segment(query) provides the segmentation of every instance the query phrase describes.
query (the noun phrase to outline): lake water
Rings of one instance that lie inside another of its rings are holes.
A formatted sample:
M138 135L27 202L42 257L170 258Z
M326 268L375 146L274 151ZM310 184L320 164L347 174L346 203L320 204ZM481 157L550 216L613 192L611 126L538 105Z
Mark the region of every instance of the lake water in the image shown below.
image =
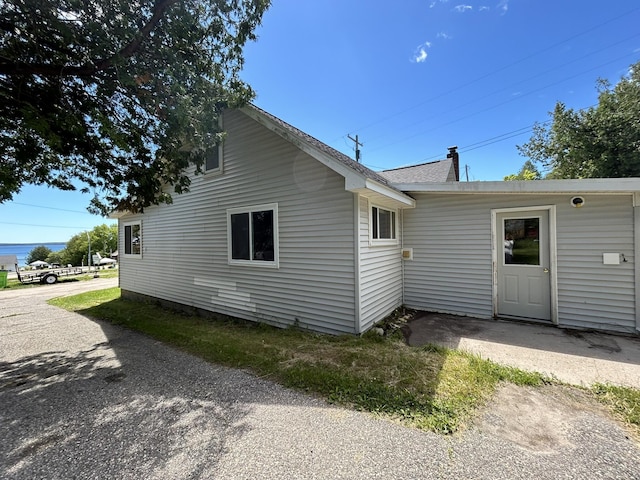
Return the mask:
M53 243L23 244L0 244L0 255L16 255L17 257L19 266L23 266L26 265L25 260L29 253L36 247L43 245L48 248L53 252L60 251L65 247L66 243L62 242L55 242Z

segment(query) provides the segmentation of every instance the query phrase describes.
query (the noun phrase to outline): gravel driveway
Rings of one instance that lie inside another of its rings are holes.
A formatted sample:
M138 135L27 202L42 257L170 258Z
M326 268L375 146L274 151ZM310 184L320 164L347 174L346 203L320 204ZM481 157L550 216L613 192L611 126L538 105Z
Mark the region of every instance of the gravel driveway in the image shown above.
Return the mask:
M506 389L497 396L498 404L490 405L477 424L461 434L448 437L417 431L362 413L337 408L246 373L209 364L136 333L46 305L46 299L83 290L103 288L114 285L116 280L99 279L0 293L0 479L171 479L194 478L244 479L530 479L640 479L640 448L595 406L587 407L559 393ZM509 409L521 412L520 428L508 428ZM539 423L542 416L530 414L539 408L553 418L553 422Z

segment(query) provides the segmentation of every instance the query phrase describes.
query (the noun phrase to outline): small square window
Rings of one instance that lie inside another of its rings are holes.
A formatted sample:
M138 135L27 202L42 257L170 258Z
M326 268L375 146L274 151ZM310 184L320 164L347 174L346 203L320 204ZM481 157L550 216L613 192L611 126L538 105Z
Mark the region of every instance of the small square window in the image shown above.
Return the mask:
M390 210L372 205L371 210L371 219L370 226L371 240L373 244L396 244L396 211Z

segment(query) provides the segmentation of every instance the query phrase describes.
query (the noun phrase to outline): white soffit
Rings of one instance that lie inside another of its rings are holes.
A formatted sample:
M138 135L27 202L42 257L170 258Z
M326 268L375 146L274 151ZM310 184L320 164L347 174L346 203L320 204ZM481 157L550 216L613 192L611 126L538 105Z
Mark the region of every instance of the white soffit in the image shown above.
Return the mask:
M636 192L640 192L640 178L619 178L611 179L604 179L539 180L523 181L487 181L465 182L451 182L399 184L393 184L394 187L404 192L427 193L448 193L489 194L493 193L516 194L550 194L573 193L599 193L620 194Z

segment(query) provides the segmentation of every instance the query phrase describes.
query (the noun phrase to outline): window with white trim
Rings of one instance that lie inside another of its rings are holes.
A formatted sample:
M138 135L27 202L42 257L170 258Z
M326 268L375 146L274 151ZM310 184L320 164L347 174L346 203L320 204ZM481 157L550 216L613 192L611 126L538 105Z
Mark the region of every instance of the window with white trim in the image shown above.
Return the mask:
M140 221L124 224L124 255L141 256L142 252L142 240L141 223Z
M230 264L263 266L268 267L278 267L278 213L277 204L267 204L248 207L231 209L227 210L228 238L228 256Z
M376 206L371 206L370 228L371 244L393 244L397 243L396 211Z

